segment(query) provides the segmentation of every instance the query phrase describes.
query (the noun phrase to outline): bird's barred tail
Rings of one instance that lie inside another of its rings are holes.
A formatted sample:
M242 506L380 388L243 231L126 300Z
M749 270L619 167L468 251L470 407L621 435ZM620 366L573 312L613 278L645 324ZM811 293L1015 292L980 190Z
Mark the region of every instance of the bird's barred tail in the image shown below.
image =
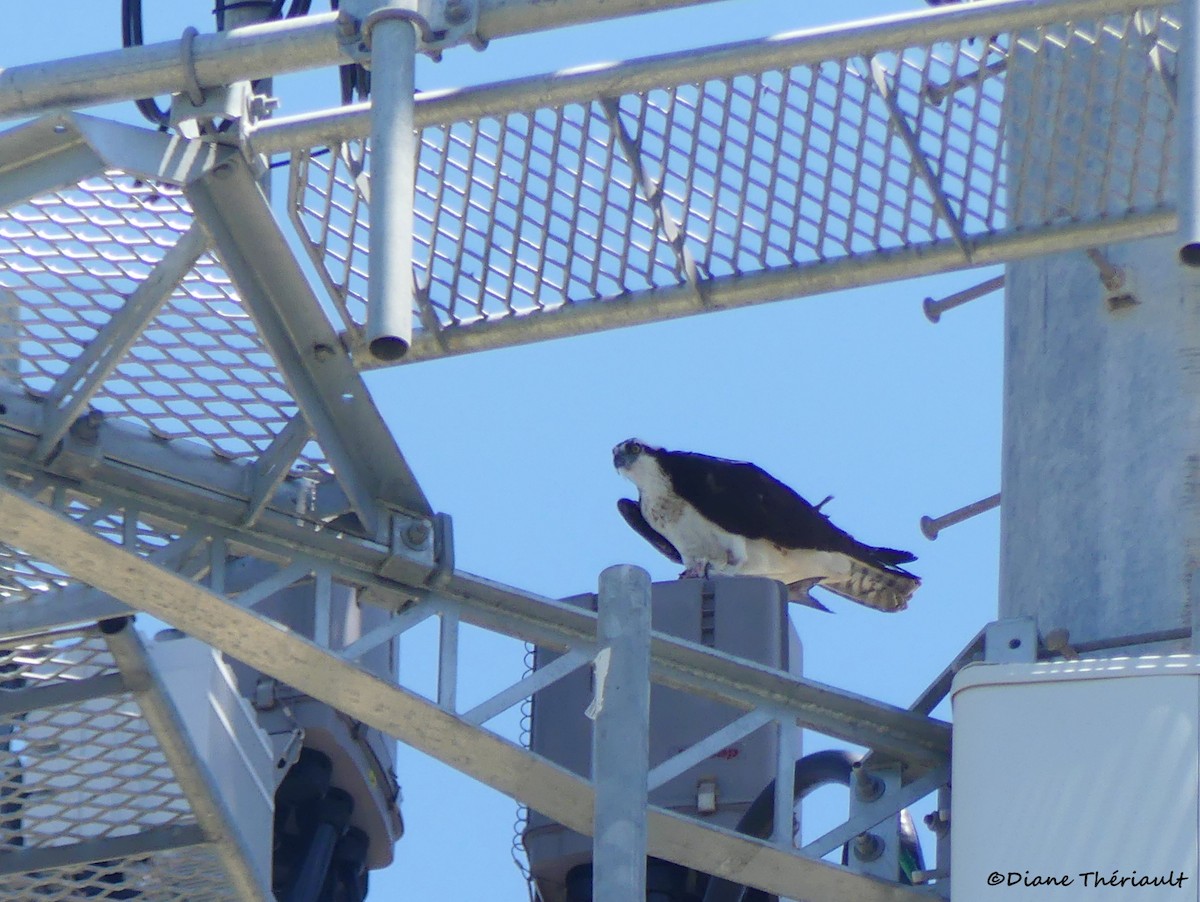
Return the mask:
M849 573L844 576L826 578L820 582L820 586L850 600L879 611L890 612L905 610L909 600L921 583L919 578L907 572L886 569L856 560L851 560Z

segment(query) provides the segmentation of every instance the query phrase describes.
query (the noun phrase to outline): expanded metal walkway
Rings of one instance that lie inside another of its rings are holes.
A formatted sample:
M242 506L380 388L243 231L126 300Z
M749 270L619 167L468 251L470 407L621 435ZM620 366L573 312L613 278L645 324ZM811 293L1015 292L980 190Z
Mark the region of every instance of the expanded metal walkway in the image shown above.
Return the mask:
M448 521L434 514L369 397L358 369L371 364L363 344L370 163L366 108L262 123L248 133L248 149L291 156L288 222L275 217L243 149L191 141L77 114L53 113L0 134L0 532L0 677L0 894L59 899L111 890L110 870L137 875L137 899L169 899L180 872L196 876L186 898L220 898L236 886L253 898L234 830L222 833L218 813L179 778L187 757L155 751L173 740L168 719L145 724L125 682L137 656L109 660L95 630L55 632L141 609L585 832L590 829L591 785L487 730L487 721L563 673L536 674L466 712L454 697L459 622L562 649L571 666L586 666L598 649L593 615L455 570ZM1176 12L1112 0L1033 3L1019 0L949 10L419 98L415 237L416 331L408 362L1163 233L1173 227ZM653 679L857 743L908 764L905 790L840 829L848 837L947 781L948 724L739 661L688 643L655 637ZM916 891L852 873L779 844L739 837L657 809L651 813L649 852L781 894L802 884L807 898L914 899ZM48 841L33 816L65 817L51 796L23 797L42 775L38 729L58 748L73 741L96 744L109 728L138 750L131 767L111 755L61 776L72 800L98 779L113 796L132 800L148 778L162 804L130 833L103 827L103 814ZM396 613L390 623L345 649L296 637L254 609L269 594L303 580L326 607L336 584ZM357 660L426 617L440 618L440 694L434 702L377 678ZM246 557L276 565L275 575L234 595L226 590L228 567ZM1009 153L1005 137L1050 120L1058 131L1039 153ZM75 695L46 695L56 655L80 671ZM295 254L308 251L340 317L333 323ZM0 72L0 110L28 114L8 92L13 80ZM1088 70L1088 97L1073 96L1067 68ZM287 28L335 29L331 16Z

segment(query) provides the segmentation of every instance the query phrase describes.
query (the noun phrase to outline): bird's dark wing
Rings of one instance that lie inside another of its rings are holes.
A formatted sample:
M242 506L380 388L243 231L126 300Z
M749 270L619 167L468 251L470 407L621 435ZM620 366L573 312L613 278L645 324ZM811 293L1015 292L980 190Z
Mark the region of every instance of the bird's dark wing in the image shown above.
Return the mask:
M676 563L682 563L682 557L676 548L660 533L651 526L642 513L638 503L630 499L622 498L617 501L618 509L627 523L640 535L665 556Z
M690 452L667 452L657 457L670 479L674 490L708 519L726 531L752 539L766 539L787 548L808 548L860 556L875 551L836 526L817 508L789 487L754 464L723 459Z

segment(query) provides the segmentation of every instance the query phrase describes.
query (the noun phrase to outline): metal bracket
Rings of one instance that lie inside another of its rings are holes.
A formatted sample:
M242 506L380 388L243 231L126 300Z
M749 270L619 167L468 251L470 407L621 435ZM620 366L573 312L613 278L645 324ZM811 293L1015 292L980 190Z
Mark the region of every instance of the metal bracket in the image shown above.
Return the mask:
M52 449L45 465L47 471L73 479L85 478L98 468L104 460L105 456L100 429L103 419L103 412L91 409L78 417Z
M427 580L427 585L436 588L445 585L453 575L455 568L455 561L452 518L449 514L440 512L433 515L433 534L434 570Z
M949 890L951 835L951 792L948 786L939 789L936 809L924 817L925 826L936 836L936 864L932 870L917 871L912 874L913 884L924 885L935 880L933 891L942 898L949 898Z
M430 518L416 518L400 513L391 513L390 518L389 554L379 571L382 576L410 585L436 585L444 583L453 572L452 540L449 515L438 514Z
M1085 253L1098 270L1101 282L1105 291L1105 301L1110 312L1115 312L1133 307L1141 303L1127 282L1128 278L1126 269L1111 262L1100 249L1093 247L1086 249Z
M984 628L984 660L988 663L1032 663L1036 661L1038 646L1038 639L1036 623L1032 618L1011 618L992 622Z
M380 20L387 18L401 18L411 21L417 30L420 51L440 60L442 50L465 43L482 50L487 44L478 35L479 0L406 0L402 3L382 3L377 0L342 0L338 25L338 40L346 53L369 69L371 62L371 31Z
M900 878L900 814L898 810L877 823L869 830L859 834L851 843L850 867L858 872L895 882ZM901 789L902 781L901 765L897 763L868 769L857 764L851 784L849 812L852 819L866 807Z
M180 52L186 85L183 92L172 95L169 113L169 123L187 138L212 138L218 135L217 130L205 126L216 119L243 121L246 117L252 93L249 81L237 81L227 85L204 88L199 81L196 70L194 44L198 33L196 28L189 26L180 38ZM216 143L232 143L232 136L221 136Z

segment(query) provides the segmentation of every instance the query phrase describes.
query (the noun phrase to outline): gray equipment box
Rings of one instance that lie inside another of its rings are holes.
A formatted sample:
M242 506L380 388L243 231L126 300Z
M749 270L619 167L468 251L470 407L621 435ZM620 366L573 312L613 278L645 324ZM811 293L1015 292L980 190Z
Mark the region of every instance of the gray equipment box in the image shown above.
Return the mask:
M801 673L801 645L788 617L787 593L781 583L763 578L741 577L679 580L652 585L652 628L656 631L797 675ZM775 777L777 740L775 725L767 725L650 792L649 800L653 805L696 816L733 830L750 804ZM532 705L531 750L582 776L590 777L592 740L591 723L583 714L592 698L591 668L581 669L536 694ZM652 768L741 716L745 711L703 697L656 685L651 689L650 764ZM572 867L592 860L592 840L566 828L531 810L524 837L531 873L545 902L565 902L565 876ZM710 814L700 814L697 794L702 784L716 787L716 810ZM597 596L590 594L563 599L567 603L594 610ZM558 658L558 653L540 647L535 650L535 669Z

